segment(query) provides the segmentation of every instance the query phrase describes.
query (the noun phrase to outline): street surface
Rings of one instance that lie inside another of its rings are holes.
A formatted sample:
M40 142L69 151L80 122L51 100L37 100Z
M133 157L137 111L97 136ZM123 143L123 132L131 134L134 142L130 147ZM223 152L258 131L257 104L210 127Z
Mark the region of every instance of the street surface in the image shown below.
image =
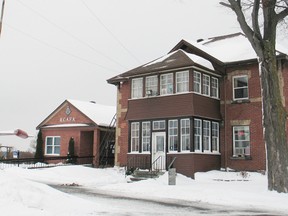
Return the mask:
M223 206L212 205L203 203L183 201L177 200L157 200L132 198L127 196L107 194L102 191L101 192L84 188L80 186L68 186L50 185L53 187L63 192L83 198L93 202L101 207L97 213L101 215L114 216L152 216L156 215L175 216L185 216L191 215L196 216L200 215L202 216L206 215L217 216L277 216L283 215L275 213L246 208L240 209L241 208L236 209L231 207Z

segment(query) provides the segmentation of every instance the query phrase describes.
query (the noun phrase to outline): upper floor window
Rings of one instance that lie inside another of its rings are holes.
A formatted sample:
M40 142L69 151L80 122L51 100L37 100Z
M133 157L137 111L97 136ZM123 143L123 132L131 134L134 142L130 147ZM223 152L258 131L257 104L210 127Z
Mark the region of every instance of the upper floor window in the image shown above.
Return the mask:
M150 131L151 126L149 125L151 125L149 121L145 122L142 122L142 152L150 152L150 143L151 137L150 133L151 129Z
M176 75L176 91L177 93L184 92L188 92L189 90L189 71L184 71L182 72L177 72Z
M132 99L138 98L142 98L143 96L143 78L135 78L137 79L132 79L131 95Z
M201 73L199 72L194 71L194 80L193 84L194 84L193 86L194 92L202 94L201 93Z
M146 77L145 90L145 95L148 96L156 96L158 93L158 79L157 75L153 76L150 76Z
M233 77L233 99L235 100L248 99L248 76L246 75L242 76L239 76Z
M210 96L210 76L203 74L203 94L207 96Z
M168 141L169 151L177 151L178 149L178 120L169 120L168 125Z
M250 155L250 131L249 126L234 126L233 129L233 148L234 146L233 152L234 156L241 156Z
M139 150L139 122L135 122L131 123L131 152L138 152Z
M60 155L60 144L61 138L58 136L47 136L46 139L46 147L45 151L46 155Z
M168 73L170 74L162 74L160 77L160 93L161 95L172 94L173 92L173 73Z
M214 77L211 77L211 97L218 98L219 98L218 87L219 89L218 79Z

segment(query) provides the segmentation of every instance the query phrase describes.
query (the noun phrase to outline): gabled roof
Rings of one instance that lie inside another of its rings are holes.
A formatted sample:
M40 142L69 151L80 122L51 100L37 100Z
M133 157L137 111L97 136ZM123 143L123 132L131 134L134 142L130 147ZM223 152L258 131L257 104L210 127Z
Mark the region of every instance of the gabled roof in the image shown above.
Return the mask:
M37 129L44 126L47 127L70 127L75 126L73 127L85 126L89 126L89 124L70 123L68 124L46 125L48 121L64 107L68 104L74 107L85 116L92 122L96 125L101 126L105 126L105 127L109 126L116 112L116 108L115 106L111 106L98 104L94 102L91 102L75 100L67 99L69 100L66 100L58 107L44 120L37 126Z
M131 77L141 76L142 75L149 74L158 73L162 71L172 70L175 69L196 66L203 69L210 71L214 71L213 65L207 60L199 56L189 53L188 53L183 50L179 49L172 52L155 60L126 72L114 77L107 80L108 83L115 83L123 81Z
M101 126L109 126L109 123L110 125L112 119L116 113L116 108L115 106L111 106L98 104L94 102L90 102L75 100L68 99L70 100L66 100L75 107L81 112L98 125Z
M196 41L187 40L183 40L178 43L170 52L174 52L176 50L180 49L184 49L190 52L199 54L203 57L213 60L218 61L218 64L228 64L237 62L241 62L251 60L256 60L257 56L250 43L244 34L240 33L233 34L221 36L205 39L200 39ZM277 44L276 48L277 52L277 55L288 53L284 48Z

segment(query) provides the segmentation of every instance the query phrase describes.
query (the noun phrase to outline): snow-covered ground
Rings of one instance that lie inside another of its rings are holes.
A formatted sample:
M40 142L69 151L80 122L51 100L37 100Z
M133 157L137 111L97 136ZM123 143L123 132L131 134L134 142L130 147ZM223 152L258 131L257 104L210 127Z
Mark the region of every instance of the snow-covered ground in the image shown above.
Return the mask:
M128 183L123 169L118 168L98 169L81 166L61 166L61 167L38 169L8 168L0 170L0 203L1 215L9 216L19 215L40 216L44 215L63 216L67 215L72 216L99 215L109 207L109 203L105 204L96 202L72 195L61 192L47 185L71 185L71 187L77 187L77 185L89 190L104 194L111 194L125 196L135 198L142 198L156 200L167 200L180 202L194 201L202 203L208 203L238 208L260 209L285 215L288 211L288 194L280 194L276 192L271 192L267 190L267 176L259 173L244 173L217 171L212 171L204 173L196 173L195 180L191 179L177 173L176 185L168 185L168 173L166 173L158 179L151 179L132 183Z

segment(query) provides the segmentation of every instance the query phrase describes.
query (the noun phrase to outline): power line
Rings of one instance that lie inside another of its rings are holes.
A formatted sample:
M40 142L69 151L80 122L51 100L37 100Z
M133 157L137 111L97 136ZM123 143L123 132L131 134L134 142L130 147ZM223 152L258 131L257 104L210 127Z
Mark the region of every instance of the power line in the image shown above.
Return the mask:
M141 63L139 59L129 50L124 46L124 45L113 33L100 19L88 6L83 0L81 0L83 4L95 19L107 30L110 34L120 45L123 49L126 49L124 50L138 62L136 63Z
M41 17L43 19L50 24L59 29L68 35L74 38L74 39L88 47L95 52L106 58L115 63L123 68L127 69L127 67L126 67L117 61L108 56L101 52L95 49L93 46L77 37L66 30L57 24L53 22L34 9L23 3L23 1L21 1L17 0L17 2L21 4L23 6L30 10L34 13Z
M3 0L2 3L1 13L0 22L0 35L1 37L2 28L3 18L4 12L5 0Z
M64 50L50 44L35 37L25 32L10 25L6 23L5 24L5 25L17 32L21 33L26 36L50 48L52 48L58 51L74 58L90 64L95 65L104 69L107 69L111 71L116 71L117 70L109 68L105 66L98 64L86 59L76 55L68 52Z

